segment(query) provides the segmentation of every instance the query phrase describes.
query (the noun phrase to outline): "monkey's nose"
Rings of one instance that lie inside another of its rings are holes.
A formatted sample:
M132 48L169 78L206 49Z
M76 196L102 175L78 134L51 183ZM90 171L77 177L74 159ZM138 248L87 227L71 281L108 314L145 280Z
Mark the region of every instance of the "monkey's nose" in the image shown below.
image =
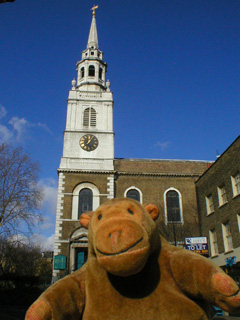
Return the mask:
M115 231L114 231L110 233L109 232L109 237L111 240L111 242L114 248L116 245L117 245L120 239L122 232L121 230L117 230Z

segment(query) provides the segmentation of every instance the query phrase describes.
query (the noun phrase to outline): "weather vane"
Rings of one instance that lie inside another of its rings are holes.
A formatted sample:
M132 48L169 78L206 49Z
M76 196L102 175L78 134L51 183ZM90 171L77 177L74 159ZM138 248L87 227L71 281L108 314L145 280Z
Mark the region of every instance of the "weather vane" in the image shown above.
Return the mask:
M98 5L94 5L91 9L93 11L93 15L95 15L95 11L98 7Z

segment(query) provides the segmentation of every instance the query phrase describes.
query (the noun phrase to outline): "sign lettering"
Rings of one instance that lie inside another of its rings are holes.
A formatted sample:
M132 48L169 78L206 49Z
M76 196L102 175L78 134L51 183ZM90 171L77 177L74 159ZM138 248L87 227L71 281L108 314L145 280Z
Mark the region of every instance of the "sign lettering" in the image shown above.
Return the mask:
M198 253L202 255L208 255L208 247L207 238L205 237L194 237L192 238L185 238L185 249Z

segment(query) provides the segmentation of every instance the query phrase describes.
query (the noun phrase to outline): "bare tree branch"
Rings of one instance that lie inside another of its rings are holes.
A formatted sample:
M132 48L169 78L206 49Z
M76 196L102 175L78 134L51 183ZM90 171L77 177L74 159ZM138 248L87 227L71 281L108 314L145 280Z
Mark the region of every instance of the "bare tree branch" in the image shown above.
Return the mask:
M10 237L19 233L25 235L30 235L32 232L32 227L36 224L41 221L40 205L43 198L43 193L37 182L38 182L39 166L37 162L32 161L28 155L24 153L23 148L14 148L3 143L0 147L0 233L1 237Z

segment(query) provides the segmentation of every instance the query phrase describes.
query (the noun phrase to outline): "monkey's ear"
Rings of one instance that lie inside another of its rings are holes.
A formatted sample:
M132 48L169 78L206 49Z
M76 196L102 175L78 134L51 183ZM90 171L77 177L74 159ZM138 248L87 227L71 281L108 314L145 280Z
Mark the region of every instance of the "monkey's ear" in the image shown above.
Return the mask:
M88 229L89 224L91 219L94 212L95 211L91 211L83 213L82 213L80 217L80 221L79 219L81 225L85 228Z
M148 212L153 220L156 220L157 219L159 214L159 210L156 205L152 204L148 204L144 206L145 208Z

